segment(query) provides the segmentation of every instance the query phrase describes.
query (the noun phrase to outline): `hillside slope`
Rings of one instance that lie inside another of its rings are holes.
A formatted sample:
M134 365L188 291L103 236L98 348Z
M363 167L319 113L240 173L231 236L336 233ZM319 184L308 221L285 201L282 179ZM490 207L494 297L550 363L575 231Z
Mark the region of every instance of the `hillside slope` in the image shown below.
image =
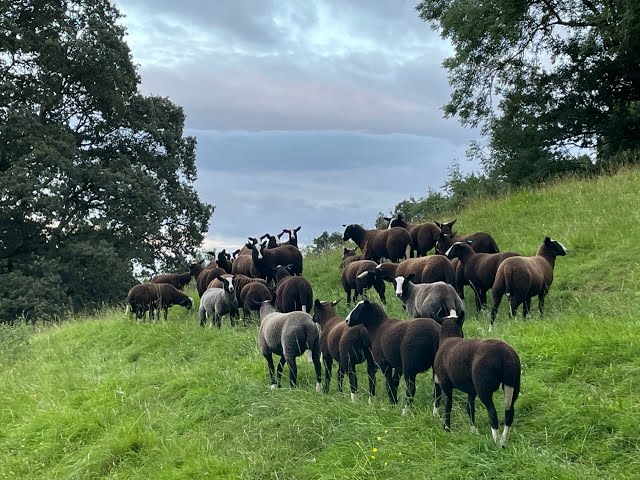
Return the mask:
M540 320L534 299L532 319L509 319L503 302L492 336L503 338L517 348L523 363L522 397L518 400L511 442L500 451L491 442L485 408L477 401L477 423L481 435L470 434L462 394L455 397L451 433L446 433L431 414L430 374L419 375L415 411L405 418L387 402L382 375L378 374L378 394L372 406L363 398L352 404L348 396L337 393L334 378L329 396L315 394L312 367L302 358L299 363L301 389L269 391L265 361L255 348L256 328L200 329L196 315L174 307L166 324L138 324L124 318L121 311L106 311L96 318L74 320L56 327L0 328L0 479L179 478L360 478L447 479L470 478L640 478L637 420L640 416L637 394L640 390L640 264L640 171L636 169L589 181L567 181L542 190L525 191L497 201L484 201L458 216L460 232L488 231L503 249L533 254L545 234L559 240L569 248L569 255L557 260L555 281L546 303L546 317ZM339 251L323 256L305 258L305 272L320 299L334 299L344 295L340 286ZM470 312L464 329L467 337L487 337L488 315ZM389 314L404 319L404 313L397 299L390 299ZM361 387L367 383L360 367ZM342 302L339 313L348 313Z

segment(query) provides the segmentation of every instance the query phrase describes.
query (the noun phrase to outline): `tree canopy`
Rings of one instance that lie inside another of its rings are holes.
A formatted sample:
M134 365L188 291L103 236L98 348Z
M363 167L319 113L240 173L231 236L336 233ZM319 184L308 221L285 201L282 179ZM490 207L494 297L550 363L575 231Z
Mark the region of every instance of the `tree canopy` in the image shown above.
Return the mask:
M463 124L481 128L488 141L489 153L483 159L485 169L513 184L536 182L553 173L581 169L593 162L606 162L619 152L638 148L640 135L640 2L629 0L423 0L417 7L420 16L454 45L454 54L444 62L453 91L444 109L446 115L458 117Z
M201 202L193 186L196 176L194 137L184 137L185 112L166 98L139 94L140 79L124 37L125 31L116 8L107 0L0 0L0 217L0 320L12 320L16 315L45 316L122 299L133 282L133 263L146 267L184 268L184 260L200 246L214 207Z

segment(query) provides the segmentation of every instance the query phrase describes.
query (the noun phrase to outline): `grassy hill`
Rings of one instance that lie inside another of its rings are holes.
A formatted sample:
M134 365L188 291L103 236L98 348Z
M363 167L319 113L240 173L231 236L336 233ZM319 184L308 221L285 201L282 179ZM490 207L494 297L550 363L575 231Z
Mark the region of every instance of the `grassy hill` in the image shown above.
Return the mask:
M478 436L469 432L464 395L456 395L450 434L432 416L430 374L419 375L414 413L405 417L387 402L382 375L378 374L379 395L370 406L362 394L356 403L336 392L335 377L328 396L315 393L312 366L300 359L300 389L269 391L266 364L256 348L256 325L246 328L200 329L196 316L174 307L166 324L136 324L117 310L51 327L0 328L0 479L186 478L324 479L339 478L457 479L462 478L640 478L640 439L638 432L640 377L640 170L631 170L590 181L568 181L540 190L524 191L504 199L479 203L458 217L460 231L488 231L503 249L533 254L545 234L566 244L570 255L557 259L555 282L547 299L545 319L539 319L535 299L532 319L509 319L504 301L491 336L505 339L519 351L523 366L522 393L518 401L510 444L500 451L491 441L485 408L477 401ZM322 300L341 297L339 251L323 256L305 258L305 274ZM488 314L471 311L464 328L467 337L488 337ZM390 315L404 317L399 301L391 298ZM365 384L363 367L359 368L361 385ZM472 294L468 292L467 306L472 306ZM340 313L348 313L342 302Z

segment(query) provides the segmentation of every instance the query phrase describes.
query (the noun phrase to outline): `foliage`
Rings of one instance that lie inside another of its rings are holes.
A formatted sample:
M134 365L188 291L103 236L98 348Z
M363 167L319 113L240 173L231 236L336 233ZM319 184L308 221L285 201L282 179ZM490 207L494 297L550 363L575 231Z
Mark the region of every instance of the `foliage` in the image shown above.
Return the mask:
M329 395L316 394L312 366L299 359L300 389L269 390L265 362L256 345L256 326L231 328L226 318L221 330L200 328L195 314L173 306L167 323L143 324L123 317L122 310L104 310L96 317L67 322L60 326L11 329L0 327L0 423L0 478L50 479L113 478L373 479L548 478L572 480L586 478L639 478L637 426L640 361L636 352L640 330L640 263L631 260L640 256L640 230L619 227L621 217L633 225L640 222L639 169L593 179L564 181L543 189L523 189L500 200L484 200L460 213L458 222L464 231L490 231L502 249L532 254L547 233L566 245L570 254L558 259L543 320L536 313L528 320L509 318L503 301L493 333L488 333L488 314L471 311L464 322L467 338L500 337L514 346L523 361L522 393L516 404L514 428L505 449L493 445L485 409L476 401L478 435L469 432L465 409L466 394L455 393L451 433L443 430L441 421L431 415L431 373L418 374L415 408L409 416L388 404L380 372L375 400L369 405L361 392L356 402L336 391L335 370ZM341 297L339 249L324 254L305 256L305 277L310 279L316 298L329 301ZM407 318L399 300L388 294L387 312L395 318ZM358 365L360 389L366 388L365 369ZM502 390L493 398L502 420ZM343 301L336 307L343 317L349 310Z
M0 321L11 320L8 309L27 315L59 314L62 307L82 308L120 299L132 282L132 262L148 268L184 268L184 261L200 244L214 208L201 202L192 184L196 180L195 138L183 136L185 116L181 108L165 98L142 96L137 90L140 80L124 38L125 30L119 23L120 13L106 0L71 0L48 2L0 0L0 157L0 232L6 235L0 245L1 284L33 277L36 286L28 290L32 295L43 289L55 293L49 298L2 302ZM42 305L25 310L26 302ZM47 272L37 273L42 264Z
M580 0L471 0L423 0L417 7L420 17L453 43L455 53L444 62L453 91L444 109L446 116L458 116L463 125L480 126L488 140L485 170L512 185L535 183L562 173L590 170L593 160L602 163L618 152L638 147L640 140L640 77L636 74L640 53L640 4L634 1Z
M325 230L322 234L314 238L311 243L307 248L310 253L319 253L317 254L325 253L342 245L343 243L342 237L342 233L336 232L330 233Z

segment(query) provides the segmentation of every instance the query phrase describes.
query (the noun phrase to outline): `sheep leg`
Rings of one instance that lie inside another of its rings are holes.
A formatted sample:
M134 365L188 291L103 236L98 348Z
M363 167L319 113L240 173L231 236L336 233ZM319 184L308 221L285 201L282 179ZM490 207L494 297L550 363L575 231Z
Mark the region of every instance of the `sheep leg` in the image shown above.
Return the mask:
M319 341L316 341L312 348L312 361L314 365L314 369L316 377L316 392L320 392L321 388L321 363L320 354Z
M544 303L546 292L542 292L538 295L539 303L539 311L541 319L543 317Z
M351 289L349 288L350 289L345 288L346 296L347 297L346 300L347 305L350 305L351 301Z
M297 369L296 358L295 356L291 356L287 358L286 357L286 362L289 367L289 373L290 387L294 389L297 385Z
M168 317L168 307L163 307L164 317L164 322L166 322Z
M367 365L367 372L369 384L369 392L370 400L375 396L376 384L376 377L377 367L374 360L372 355L369 349L365 349L364 355L366 359Z
M416 374L406 374L404 375L406 394L406 405L403 411L403 415L409 412L412 405L415 394L416 388L415 382Z
M498 309L502 300L503 292L498 289L494 288L492 291L493 303L491 311L490 330L491 330L497 314Z
M510 314L511 318L515 318L517 314L517 310L521 302L515 295L510 295L509 298L510 310Z
M487 308L487 290L479 290L480 304L480 309L485 308Z
M345 371L342 367L342 366L338 364L337 381L337 387L339 392L341 393L343 392L343 388L344 376Z
M329 392L329 387L331 379L332 373L333 358L329 355L323 355L323 361L325 365L325 380L323 388L323 391L325 394Z
M281 378L285 363L285 357L281 355L277 368L276 373L276 377L277 387L280 388L281 384Z
M266 359L270 377L271 387L274 388L276 383L275 381L274 374L274 367L272 355L271 353L265 353L263 355Z
M514 406L516 400L518 396L518 388L509 387L505 387L503 383L503 388L505 391L505 397L507 397L506 393L508 388L514 389L511 398L510 407L505 409L505 427L501 439L501 444L504 445L508 439L510 430L513 420L515 411ZM505 404L508 402L505 398Z
M250 315L251 315L250 311L247 307L243 306L243 326L245 326L245 327L249 324L250 320Z
M450 430L451 414L453 398L453 387L450 383L446 383L441 385L443 391L445 395L445 407L444 426L445 430L451 431Z
M216 313L214 319L215 319L215 323L219 330L221 328L221 324L222 318L218 313Z
M469 393L467 401L467 414L468 414L471 426L471 430L473 433L477 433L477 429L475 426L475 403L476 393Z
M524 300L523 305L523 319L527 317L528 314L529 316L530 311L531 301L531 297L527 298L529 299Z
M381 367L386 380L388 393L391 404L395 405L397 402L397 395L394 391L394 385L392 368L386 364L385 366Z
M492 431L492 438L498 445L499 441L498 421L497 412L493 400L492 396L492 392L478 392L480 399L485 406L487 410Z

